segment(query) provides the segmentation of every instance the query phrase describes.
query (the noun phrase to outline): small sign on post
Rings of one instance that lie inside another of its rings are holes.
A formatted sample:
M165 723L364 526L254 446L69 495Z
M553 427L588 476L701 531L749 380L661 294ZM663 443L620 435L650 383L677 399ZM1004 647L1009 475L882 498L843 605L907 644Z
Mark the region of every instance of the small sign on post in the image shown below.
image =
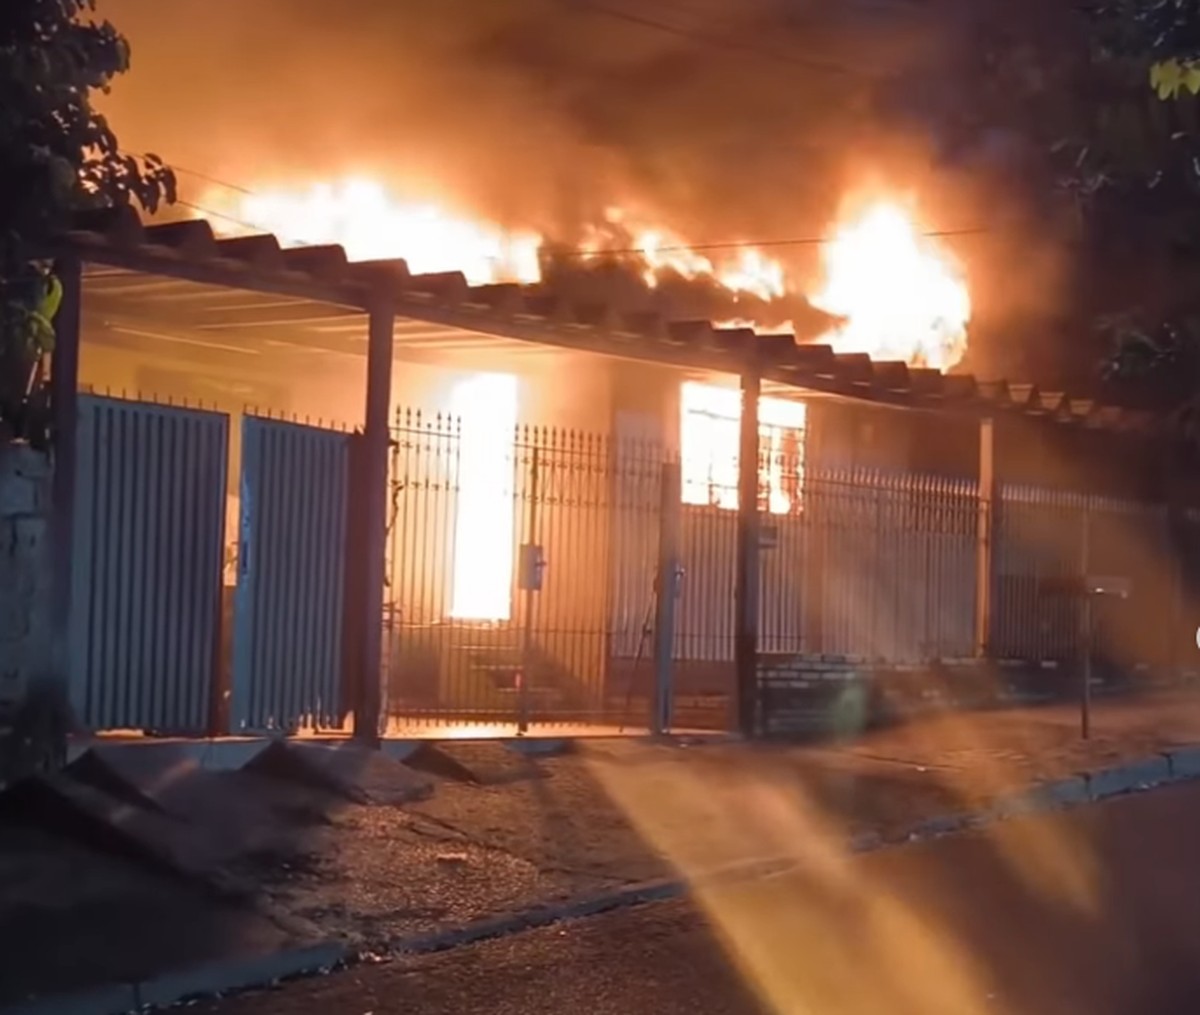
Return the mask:
M547 562L543 549L540 545L524 544L520 547L518 585L522 591L537 592L542 590Z
M1094 649L1093 603L1096 598L1103 597L1127 599L1131 591L1131 584L1127 578L1114 576L1092 575L1082 575L1043 579L1040 585L1041 593L1080 601L1083 607L1081 616L1083 661L1080 691L1080 715L1081 737L1086 740L1090 737L1090 715L1092 672L1092 660Z

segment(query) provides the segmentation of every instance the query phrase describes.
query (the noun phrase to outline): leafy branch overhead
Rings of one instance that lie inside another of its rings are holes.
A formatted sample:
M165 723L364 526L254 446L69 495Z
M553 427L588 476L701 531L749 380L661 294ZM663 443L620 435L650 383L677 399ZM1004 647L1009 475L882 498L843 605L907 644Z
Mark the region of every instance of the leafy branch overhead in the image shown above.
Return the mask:
M1169 59L1151 64L1150 75L1150 83L1160 99L1166 100L1179 97L1184 90L1194 96L1200 94L1200 63L1176 59Z
M175 180L169 168L157 156L137 156L124 152L106 118L95 109L91 100L131 66L129 44L112 24L96 15L95 0L4 0L0 5L0 178L5 182L0 191L0 435L35 438L43 434L44 422L30 419L39 403L40 363L53 341L52 323L62 291L51 275L52 257L75 217L81 212L134 205L150 212L175 199Z
M1110 52L1140 61L1149 72L1150 86L1162 100L1177 98L1186 92L1193 96L1200 95L1200 8L1195 0L1099 0L1093 7L1093 12L1104 33L1106 45Z
M1200 5L1194 0L1102 0L1093 7L1103 58L1136 68L1142 88L1151 102L1148 118L1165 126L1166 138L1155 147L1155 157L1147 163L1146 190L1160 195L1161 221L1149 234L1158 246L1158 257L1150 261L1151 290L1159 295L1104 322L1114 350L1107 366L1109 376L1158 406L1172 409L1191 445L1200 447L1200 302L1196 298L1200 249L1200 88Z

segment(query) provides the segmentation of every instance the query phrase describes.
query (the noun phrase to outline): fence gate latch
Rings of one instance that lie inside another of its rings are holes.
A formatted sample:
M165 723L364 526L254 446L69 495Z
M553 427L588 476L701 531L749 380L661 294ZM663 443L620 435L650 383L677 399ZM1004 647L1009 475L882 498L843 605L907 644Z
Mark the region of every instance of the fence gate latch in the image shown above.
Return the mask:
M545 557L543 546L535 544L523 544L520 548L519 585L520 591L542 591L545 570L548 563Z
M682 595L683 583L686 576L686 570L682 564L677 562L672 566L671 575L672 598L676 600L680 599Z

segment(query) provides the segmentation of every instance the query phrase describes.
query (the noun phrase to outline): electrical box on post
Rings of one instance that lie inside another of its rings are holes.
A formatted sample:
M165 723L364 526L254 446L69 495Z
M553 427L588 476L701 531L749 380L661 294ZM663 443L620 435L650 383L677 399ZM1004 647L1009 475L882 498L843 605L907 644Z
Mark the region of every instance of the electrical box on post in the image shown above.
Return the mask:
M520 548L518 581L520 590L537 592L542 590L547 563L542 546L535 544L523 544Z

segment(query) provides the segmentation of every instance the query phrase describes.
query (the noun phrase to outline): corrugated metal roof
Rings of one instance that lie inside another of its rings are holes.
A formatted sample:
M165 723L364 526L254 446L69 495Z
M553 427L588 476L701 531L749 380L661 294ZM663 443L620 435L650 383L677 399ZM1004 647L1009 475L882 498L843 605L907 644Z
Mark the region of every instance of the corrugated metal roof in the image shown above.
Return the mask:
M399 318L424 323L427 332L439 335L528 342L713 372L740 373L748 365L758 366L766 387L778 393L812 394L919 410L950 411L981 415L1014 414L1070 425L1145 432L1155 426L1155 414L1096 404L1093 400L1024 383L980 380L969 374L910 367L904 363L876 361L863 354L839 354L827 345L798 344L792 334L757 334L749 329L717 327L707 320L672 321L652 312L625 313L604 304L570 302L542 285L502 284L471 286L460 272L413 275L404 260L350 262L341 246L314 246L285 249L272 234L218 240L209 222L195 220L145 227L132 212L80 220L71 235L72 248L87 262L228 289L278 295L362 311L380 302L393 305Z

